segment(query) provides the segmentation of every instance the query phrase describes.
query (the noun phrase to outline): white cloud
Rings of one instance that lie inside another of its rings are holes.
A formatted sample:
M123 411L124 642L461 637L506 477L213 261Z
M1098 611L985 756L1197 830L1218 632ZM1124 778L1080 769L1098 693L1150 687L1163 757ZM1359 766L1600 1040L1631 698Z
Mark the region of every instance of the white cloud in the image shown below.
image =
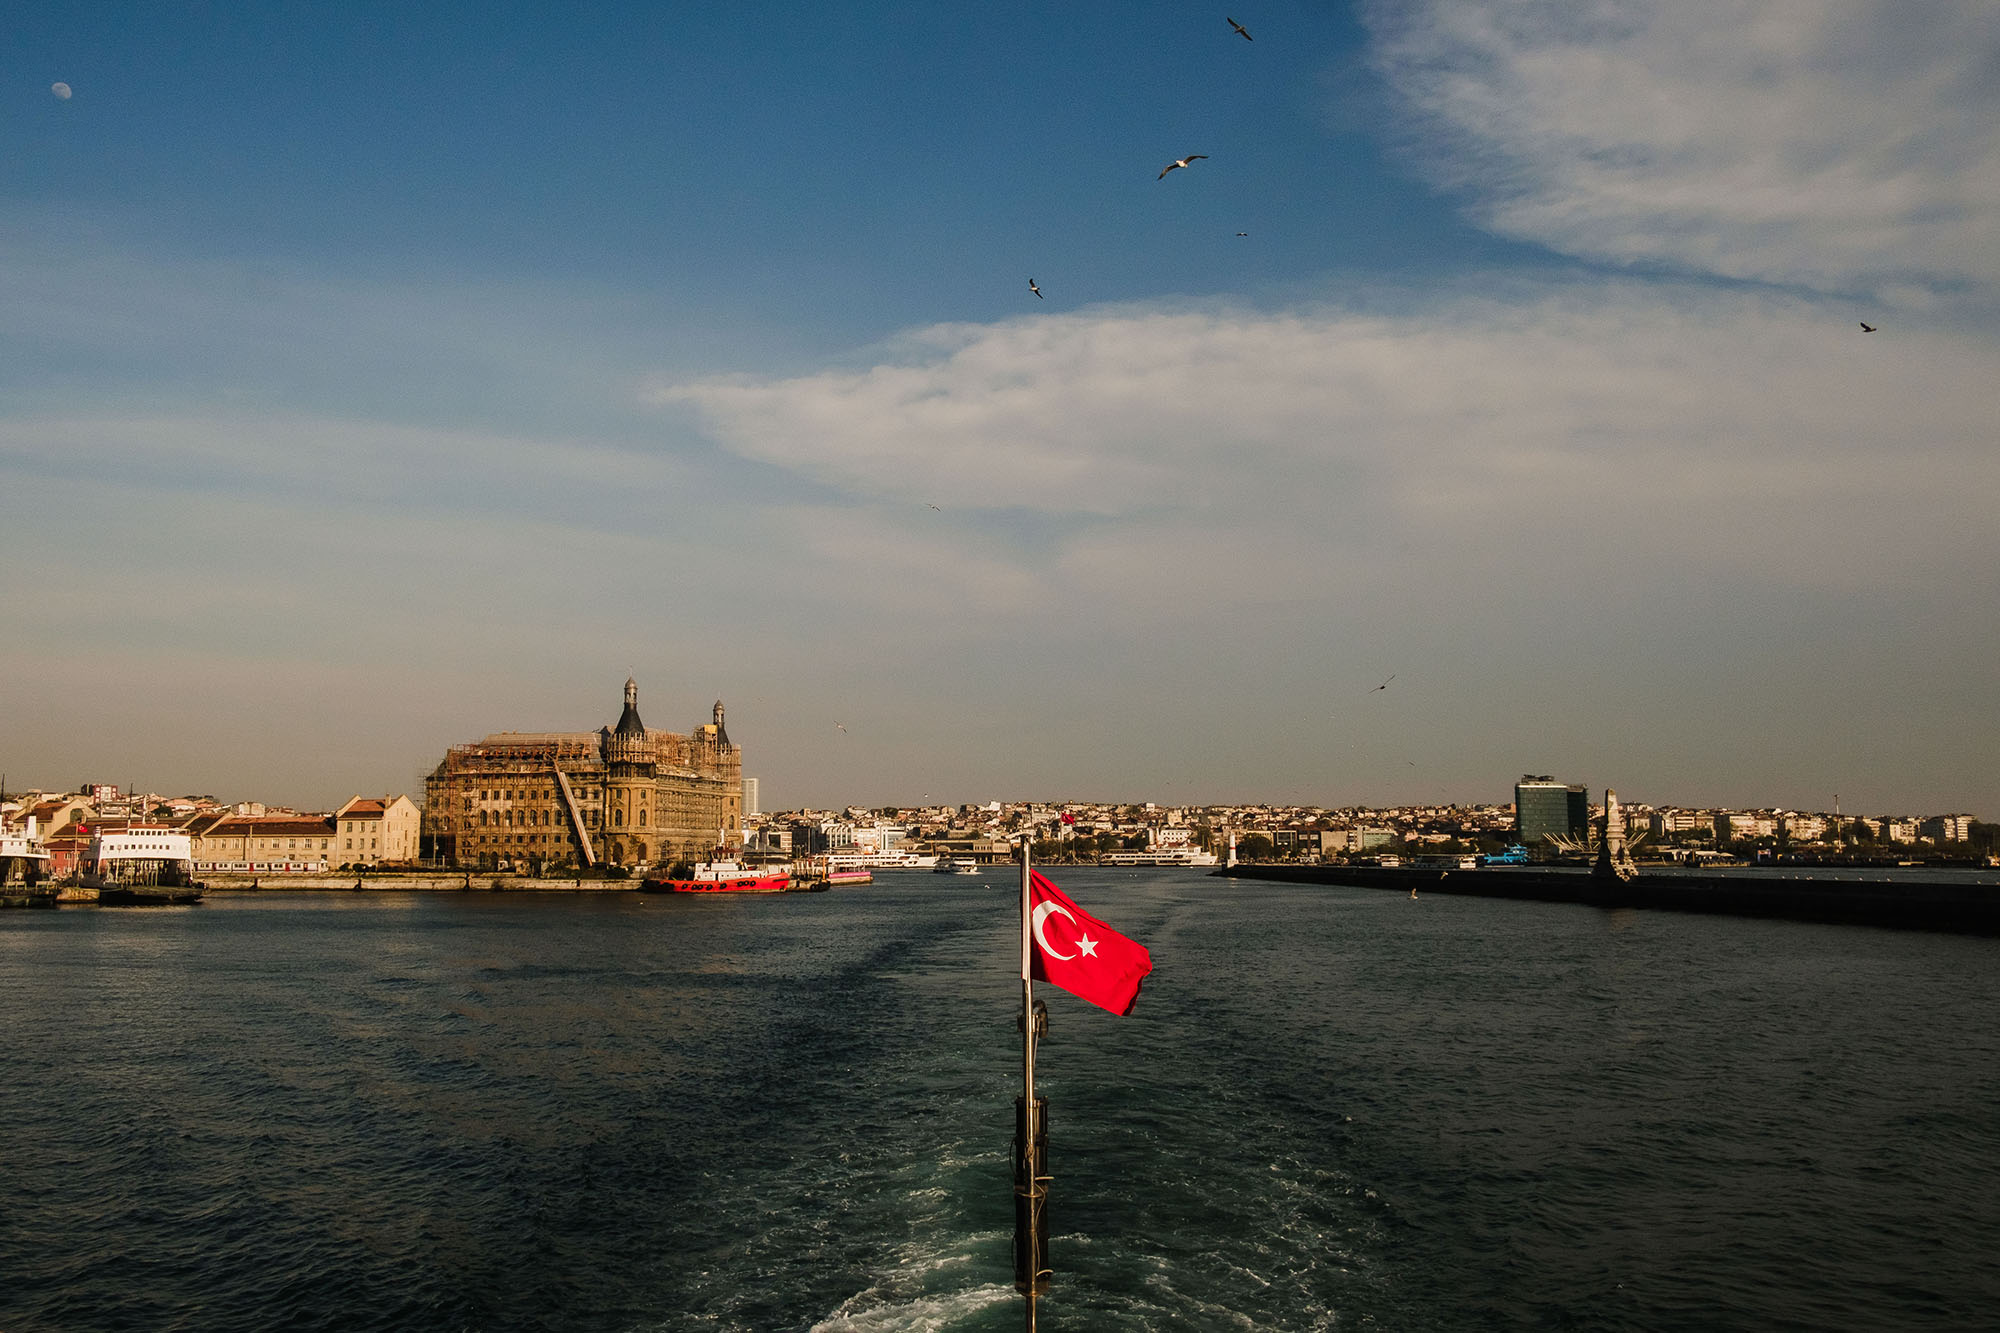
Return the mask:
M2000 10L1985 0L1765 0L1599 1L1592 5L1496 4L1483 0L1382 0L1369 10L1378 68L1417 116L1413 136L1422 161L1441 182L1466 193L1477 219L1504 233L1598 260L1665 263L1704 272L1837 290L1995 282L2000 268Z
M930 331L898 362L792 378L707 380L655 388L656 402L693 406L727 447L866 499L988 513L1031 510L1059 519L1056 544L1118 596L1159 584L1223 596L1232 577L1268 591L1272 578L1327 558L1401 578L1412 542L1478 560L1541 545L1551 524L1601 553L1708 573L1754 571L1813 583L1837 566L1844 578L1896 582L1955 541L1937 526L1916 541L1882 524L1884 514L1951 515L1978 534L1976 494L2000 485L1989 442L1986 378L1993 345L1905 326L1866 336L1838 310L1803 300L1636 285L1471 298L1394 315L1112 312Z

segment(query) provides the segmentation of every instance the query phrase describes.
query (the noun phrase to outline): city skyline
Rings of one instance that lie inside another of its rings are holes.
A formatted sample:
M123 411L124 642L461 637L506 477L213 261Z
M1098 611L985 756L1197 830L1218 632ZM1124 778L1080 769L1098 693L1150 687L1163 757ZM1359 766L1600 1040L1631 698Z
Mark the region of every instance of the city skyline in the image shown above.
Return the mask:
M934 816L941 812L1035 810L1086 815L1109 811L1202 815L1223 811L1262 811L1307 819L1406 813L1516 811L1517 801L1478 797L1438 801L1324 803L1214 800L1174 801L1137 797L1116 800L1087 795L1056 797L1013 794L960 801L841 802L751 810L746 796L743 824L808 815ZM330 815L328 810L264 800L245 794L149 791L110 784L76 784L66 787L30 783L0 787L0 795L16 825L26 816L31 794L46 802L85 801L116 818L134 818L141 808L172 807L177 818L201 812L234 809L247 816ZM1913 824L1950 816L1986 823L1979 811L1918 809L1904 804L1865 809L1846 804L1790 806L1768 802L1731 804L1628 796L1619 801L1629 818L1663 811L1686 817L1776 814L1878 824L1891 820ZM453 749L461 750L578 739L572 736L502 732ZM421 809L424 783L411 792L354 793L343 803L411 797ZM1603 812L1610 789L1577 786L1591 815ZM746 793L759 780L752 774L742 778ZM516 780L535 783L533 775Z
M965 14L863 6L352 8L314 15L230 3L134 15L33 11L0 57L0 513L10 535L2 765L20 786L98 780L326 808L353 792L409 791L448 745L498 729L588 730L614 721L616 683L637 676L655 726L691 728L719 696L768 810L1070 790L1167 803L1403 804L1490 800L1526 771L1717 806L1989 814L2000 805L1991 721L2000 672L2000 473L1987 380L2000 353L2000 21L1988 5L1595 6L1589 17L1436 1L1236 10L1190 7L1005 5Z

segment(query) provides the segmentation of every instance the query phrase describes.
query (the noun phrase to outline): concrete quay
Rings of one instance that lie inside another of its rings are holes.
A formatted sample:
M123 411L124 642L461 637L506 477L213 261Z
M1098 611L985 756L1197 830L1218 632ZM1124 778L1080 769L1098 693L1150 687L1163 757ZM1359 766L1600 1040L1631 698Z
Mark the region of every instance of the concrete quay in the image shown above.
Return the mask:
M1494 867L1465 870L1420 866L1394 868L1326 865L1241 865L1216 869L1213 876L1385 890L1405 894L1445 894L1576 904L1602 908L1640 908L2000 936L2000 882L1991 871L1942 872L1926 878L1813 878L1752 872L1739 874L1643 874L1630 880L1597 877L1582 869Z
M258 874L204 871L200 880L209 893L260 892L466 892L637 892L640 879L574 878L541 878L504 872L409 872L356 874L351 872Z

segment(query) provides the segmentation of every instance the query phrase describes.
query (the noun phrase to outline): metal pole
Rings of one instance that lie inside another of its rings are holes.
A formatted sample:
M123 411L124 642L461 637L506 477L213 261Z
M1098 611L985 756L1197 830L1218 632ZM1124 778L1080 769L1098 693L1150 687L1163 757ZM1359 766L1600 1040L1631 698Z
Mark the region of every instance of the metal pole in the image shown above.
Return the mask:
M1021 861L1021 956L1024 1095L1017 1109L1015 1156L1015 1272L1017 1287L1026 1298L1025 1327L1033 1333L1037 1325L1037 1298L1047 1275L1046 1156L1044 1118L1034 1087L1034 1060L1039 1016L1032 992L1032 911L1030 845L1024 839Z
M1024 1083L1027 1112L1028 1143L1034 1142L1035 1120L1034 1062L1035 1046L1031 966L1031 936L1030 845L1025 837L1022 844L1020 904L1021 974L1023 989L1022 1027L1024 1038Z
M1029 1195L1025 1236L1017 1240L1027 1255L1024 1324L1027 1333L1037 1333L1036 1282L1041 1257L1036 1242L1036 1199L1040 1183L1035 1179L1036 1099L1034 1084L1035 1041L1031 967L1030 841L1023 837L1021 864L1021 966L1023 1006L1021 1015L1024 1066L1023 1141L1020 1147L1021 1163L1016 1170L1025 1170Z

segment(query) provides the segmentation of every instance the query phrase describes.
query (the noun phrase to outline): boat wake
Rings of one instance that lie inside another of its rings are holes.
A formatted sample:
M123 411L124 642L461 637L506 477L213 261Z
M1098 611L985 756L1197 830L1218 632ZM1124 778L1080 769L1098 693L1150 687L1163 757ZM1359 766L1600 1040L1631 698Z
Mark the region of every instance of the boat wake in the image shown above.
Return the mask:
M937 1333L957 1325L968 1316L991 1306L1020 1299L1010 1285L991 1284L970 1289L902 1298L889 1296L878 1288L870 1288L849 1299L827 1319L813 1325L810 1333Z

